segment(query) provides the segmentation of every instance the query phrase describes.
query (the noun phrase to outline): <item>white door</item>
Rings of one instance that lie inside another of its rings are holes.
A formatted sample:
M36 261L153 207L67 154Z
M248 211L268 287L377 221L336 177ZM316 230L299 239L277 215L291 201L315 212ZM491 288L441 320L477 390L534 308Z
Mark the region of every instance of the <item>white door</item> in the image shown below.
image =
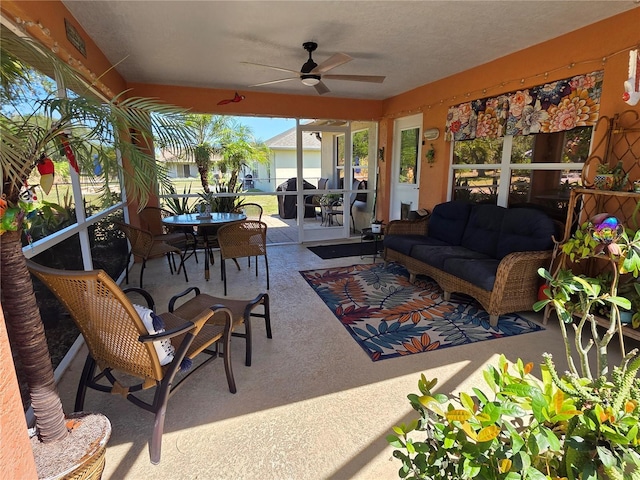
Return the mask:
M352 148L350 122L340 121L334 125L318 124L311 122L303 125L298 119L297 123L298 167L298 178L300 182L307 181L317 188L320 177L330 180L324 186L324 194L334 194L337 199L350 198L350 191L352 178L351 159ZM332 240L349 238L351 225L349 203L334 207L343 214L332 216L326 216L326 209L313 207L313 194L318 193L312 189L304 191L298 188L298 235L301 242ZM304 136L317 135L321 144L320 151L305 150L300 147L304 145ZM341 136L344 140L344 158L338 159L335 139ZM339 186L338 164L342 169L344 187Z
M391 196L390 215L391 220L401 218L401 204L409 205L410 210L418 210L421 148L422 114L396 119L394 125Z

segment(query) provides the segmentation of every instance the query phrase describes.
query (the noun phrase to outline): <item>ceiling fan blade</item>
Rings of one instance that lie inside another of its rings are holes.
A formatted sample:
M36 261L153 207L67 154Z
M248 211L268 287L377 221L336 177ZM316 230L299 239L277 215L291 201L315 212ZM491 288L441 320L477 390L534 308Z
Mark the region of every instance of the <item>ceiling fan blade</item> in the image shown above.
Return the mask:
M273 84L280 83L292 80L298 80L298 77L292 77L288 78L276 80L250 85L247 87L254 87L268 85Z
M319 83L314 86L314 87L319 95L322 95L331 91L330 90L321 80Z
M355 75L337 75L327 74L322 76L324 79L339 80L356 81L374 83L383 83L386 77L384 76Z
M346 63L350 62L353 58L347 54L341 53L336 53L314 68L310 73L313 74L321 74Z
M267 65L249 62L241 62L239 63L255 66L263 67L281 71L292 73L300 76L300 72L298 71L284 68Z

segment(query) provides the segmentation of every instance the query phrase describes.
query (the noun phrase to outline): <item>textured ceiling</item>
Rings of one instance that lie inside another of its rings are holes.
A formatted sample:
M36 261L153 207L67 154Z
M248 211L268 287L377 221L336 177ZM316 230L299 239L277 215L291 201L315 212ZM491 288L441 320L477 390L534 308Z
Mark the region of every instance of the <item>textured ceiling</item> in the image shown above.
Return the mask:
M325 96L371 99L385 99L558 36L638 6L634 0L510 1L256 1L219 1L65 0L66 6L128 82L134 82L295 94L317 95L314 88L302 85L298 79L266 86L247 88L251 85L292 76L286 72L245 64L241 62L260 63L298 71L308 57L302 46L303 42L314 41L320 45L312 57L319 64L337 51L353 56L352 61L331 70L331 74L352 75L384 75L387 79L381 84L324 79L331 92Z

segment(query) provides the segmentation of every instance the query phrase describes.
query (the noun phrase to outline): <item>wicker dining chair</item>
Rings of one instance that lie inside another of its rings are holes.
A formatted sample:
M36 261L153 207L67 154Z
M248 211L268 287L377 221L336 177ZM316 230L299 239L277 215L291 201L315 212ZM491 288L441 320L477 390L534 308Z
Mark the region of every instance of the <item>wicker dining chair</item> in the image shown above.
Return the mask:
M218 356L223 355L228 386L231 393L237 392L231 365L230 340L233 322L231 309L219 304L195 308L187 319L169 312L158 315L153 314L154 302L150 294L139 288L121 289L103 270L83 271L58 270L42 266L29 260L28 269L53 292L68 311L82 334L89 351L79 383L75 403L75 411L83 410L87 388L119 395L155 415L154 427L150 440L150 458L153 465L160 462L162 437L168 400L190 375ZM184 297L194 292L195 296L184 303L187 309L192 302L199 304L200 290L192 287L171 298L170 307L174 309L176 301L184 301ZM134 305L126 294L132 292L144 297L149 309ZM143 391L155 387L153 399L138 395Z
M269 272L266 245L266 235L267 227L266 223L260 221L244 220L245 221L232 223L222 226L218 231L218 241L220 249L221 263L221 272L224 285L224 295L227 296L227 290L226 259L235 259L245 257L252 257L264 256L267 282L267 291L269 288ZM255 261L256 275L258 277L258 260Z
M162 223L162 233L158 234L154 234L154 240L161 241L180 248L189 253L185 256L185 260L193 254L197 264L198 262L196 251L197 245L197 239L193 227L170 227ZM146 230L153 232L154 228L162 219L170 217L175 214L170 211L159 207L151 206L147 206L139 212L138 216L140 220L141 227Z
M263 207L256 203L243 203L240 207L241 211L245 214L247 220L251 220L260 221L263 213ZM247 264L250 268L251 264L251 257L247 257ZM236 260L236 265L239 267ZM256 261L257 263L257 256Z
M256 203L244 203L238 208L246 215L246 219L249 220L261 221L262 213L263 215L263 210L262 206Z
M184 268L185 253L179 248L168 244L162 241L156 241L152 233L129 224L121 222L115 222L116 226L125 234L130 245L126 271L125 272L127 285L129 281L128 276L128 265L132 256L136 256L142 259L140 275L140 288L143 288L143 276L147 260L153 258L162 256L166 256L168 261L171 274L175 271L179 272L181 267L184 272L185 280L188 283L188 277L186 269ZM180 257L181 261L178 269L175 268L175 260L172 255L175 253Z

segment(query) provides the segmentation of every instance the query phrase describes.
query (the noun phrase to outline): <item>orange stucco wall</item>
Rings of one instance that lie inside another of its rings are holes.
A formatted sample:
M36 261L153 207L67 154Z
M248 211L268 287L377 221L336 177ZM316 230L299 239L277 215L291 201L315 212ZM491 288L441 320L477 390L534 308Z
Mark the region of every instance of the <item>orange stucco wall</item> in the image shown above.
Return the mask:
M0 411L0 466L3 466L4 474L0 474L0 477L23 479L37 479L36 467L27 431L27 426L22 405L19 388L6 330L4 316L0 304L0 360Z

